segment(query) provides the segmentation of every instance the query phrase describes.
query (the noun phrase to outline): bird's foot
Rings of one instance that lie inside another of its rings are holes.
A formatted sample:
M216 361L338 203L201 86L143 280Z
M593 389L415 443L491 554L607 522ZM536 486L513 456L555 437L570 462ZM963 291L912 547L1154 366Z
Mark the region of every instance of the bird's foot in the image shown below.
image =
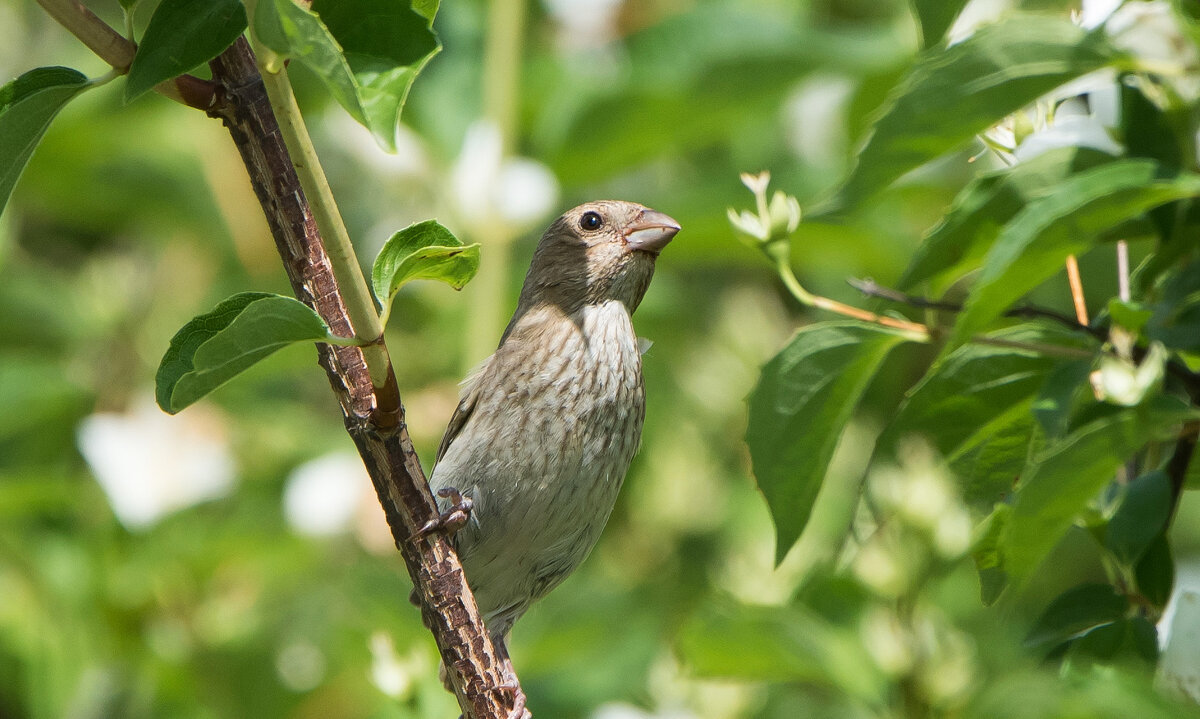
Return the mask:
M417 530L413 539L421 538L435 531L441 531L451 536L464 526L469 519L473 506L473 502L470 497L464 496L456 488L446 487L437 492L438 496L450 500L450 508L435 518L430 520Z
M507 682L495 686L496 690L512 695L513 705L509 712L507 719L532 719L532 714L527 710L526 697L523 691L517 683L513 682Z

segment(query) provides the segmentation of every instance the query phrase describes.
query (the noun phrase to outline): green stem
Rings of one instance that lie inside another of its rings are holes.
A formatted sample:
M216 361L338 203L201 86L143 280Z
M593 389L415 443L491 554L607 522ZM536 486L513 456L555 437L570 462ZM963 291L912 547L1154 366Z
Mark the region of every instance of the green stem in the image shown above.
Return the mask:
M832 312L855 319L907 332L913 341L928 343L934 339L937 330L922 324L875 313L808 292L797 279L785 255L781 254L773 259L778 273L790 293L803 305ZM1011 341L998 338L976 335L970 341L980 344L1032 351L1040 354L1075 359L1085 359L1095 356L1094 352L1088 350L1041 343Z
M382 387L386 381L390 362L384 347L375 341L382 337L383 329L374 301L361 270L351 241L301 115L285 68L277 64L274 71L260 58L259 69L282 135L309 203L341 292L356 339L363 343L363 352L374 386ZM253 42L256 56L269 58L275 55L262 49L258 42Z
M516 135L520 78L520 66L527 1L523 0L492 0L489 5L488 23L483 70L483 108L485 116L497 125L500 132L503 153L508 156L513 150L513 143Z
M527 0L494 0L489 4L488 32L485 42L483 70L483 115L499 129L502 153L505 157L513 153L517 135L520 71ZM471 368L494 350L507 316L507 283L512 267L512 244L516 237L501 223L495 223L489 230L477 230L476 240L483 244L485 256L476 276L468 287L470 310L467 322L467 341L463 357L464 368Z
M786 256L780 256L774 258L776 269L786 287L801 304L811 307L817 305L813 295L803 288L791 267L789 260Z

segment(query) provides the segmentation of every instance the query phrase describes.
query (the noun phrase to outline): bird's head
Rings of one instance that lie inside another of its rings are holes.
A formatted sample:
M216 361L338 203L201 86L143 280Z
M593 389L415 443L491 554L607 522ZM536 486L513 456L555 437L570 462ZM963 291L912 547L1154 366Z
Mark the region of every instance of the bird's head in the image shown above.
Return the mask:
M585 305L617 300L623 302L632 313L642 299L652 277L656 257L681 228L670 216L635 203L620 201L597 201L583 204L568 211L555 220L544 234L535 252L521 295L518 313L538 303L554 303L570 314Z

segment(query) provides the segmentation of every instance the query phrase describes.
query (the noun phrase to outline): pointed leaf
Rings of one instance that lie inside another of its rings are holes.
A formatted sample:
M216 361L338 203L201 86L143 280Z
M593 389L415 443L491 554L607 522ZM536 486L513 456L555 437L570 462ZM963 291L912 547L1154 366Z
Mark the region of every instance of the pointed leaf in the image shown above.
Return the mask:
M1006 224L1030 202L1056 189L1063 180L1072 174L1112 161L1111 155L1088 148L1060 148L1048 151L1013 167L979 176L958 194L945 218L927 234L916 251L899 285L903 290L924 282L931 282L939 293L945 285L967 272L978 268L990 247Z
M156 377L156 400L164 411L173 414L188 406L277 350L294 343L330 339L330 334L324 322L311 308L292 298L269 293L247 292L229 297L209 312L194 318L175 334L160 364Z
M980 512L987 512L1010 491L1026 460L1033 431L1032 401L1060 360L1034 350L969 343L934 364L923 379L913 389L877 442L879 449L894 446L903 436L918 435L928 439L955 471L963 486L964 498ZM994 339L1017 343L1053 344L1076 348L1087 342L1068 332L1031 325L1022 325L988 335Z
M1104 533L1104 544L1121 562L1130 567L1134 566L1154 541L1165 529L1172 509L1171 482L1163 470L1154 470L1136 479L1127 486L1120 507L1109 522Z
M396 233L386 242L376 258L372 271L372 285L385 316L396 293L403 284L416 279L432 279L444 282L459 290L473 277L479 266L480 248L478 243L465 246L447 229L434 220L427 220L410 226Z
M776 560L780 561L800 535L809 518L816 497L838 441L864 390L890 350L905 339L905 335L873 325L851 322L827 322L800 329L785 348L765 366L758 384L749 397L749 422L746 436L758 485L767 500L776 528Z
M424 66L442 47L431 26L439 4L436 0L415 0L408 2L387 0L315 0L309 10L290 0L263 0L258 4L253 21L256 37L275 52L302 62L317 74L333 96L353 117L368 128L382 147L394 152L396 126L412 82Z
M245 10L241 0L163 0L155 10L130 67L124 94L126 102L132 101L161 82L185 73L217 56L238 38L247 25Z
M20 175L50 123L65 104L89 86L88 78L75 70L63 67L43 67L25 73L0 89L0 212L2 212Z
M1027 646L1050 648L1099 626L1110 624L1122 619L1129 606L1128 600L1116 592L1111 585L1095 583L1078 586L1068 590L1054 600L1035 623L1025 641Z
M966 4L968 0L911 0L921 31L923 48L939 44Z
M1075 518L1112 479L1117 469L1149 441L1166 437L1175 425L1197 415L1197 411L1172 398L1161 396L1141 406L1111 411L1050 444L1030 464L1023 477L1004 540L1005 566L1012 577L1027 577L1040 563L1071 526Z
M963 42L947 48L939 47L927 51L899 85L877 123L840 195L851 203L868 198L907 172L967 143L976 135L1055 88L1075 78L1118 61L1121 57L1101 33L1088 34L1067 20L1025 16L984 27Z
M1023 295L1060 270L1067 256L1087 249L1102 233L1163 203L1200 194L1200 175L1182 174L1170 179L1156 179L1157 165L1149 160L1127 160L1108 164L1071 176L1050 194L1029 204L1006 226L988 252L983 268L963 311L959 316L948 347L958 347L1000 316Z
M1161 610L1165 607L1171 596L1175 579L1175 563L1167 534L1164 530L1153 540L1136 565L1135 576L1140 594L1154 606Z

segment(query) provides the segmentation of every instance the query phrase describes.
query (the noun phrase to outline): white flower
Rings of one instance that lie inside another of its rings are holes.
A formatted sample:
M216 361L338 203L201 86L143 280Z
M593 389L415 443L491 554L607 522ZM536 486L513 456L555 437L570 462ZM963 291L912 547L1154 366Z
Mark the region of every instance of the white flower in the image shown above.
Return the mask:
M397 653L390 635L383 630L373 632L369 640L369 646L372 657L370 672L372 683L385 694L394 698L400 698L408 695L416 681L430 673L431 665L424 650L419 646L414 646L407 656L402 657Z
M1101 358L1096 386L1102 400L1122 406L1134 406L1140 403L1151 390L1160 385L1165 373L1165 365L1168 353L1162 343L1153 342L1140 365L1135 365L1129 360L1122 357L1107 355Z
M499 127L488 121L476 121L467 131L460 154L451 171L452 198L458 217L469 231L483 237L495 235L497 225L503 226L506 235L516 235L535 226L551 211L558 199L558 183L552 172L545 166L528 158L504 158Z
M1200 593L1186 590L1179 593L1174 599L1170 622L1164 632L1168 639L1160 661L1158 683L1167 687L1195 701L1200 703Z
M234 483L235 467L223 418L210 406L199 404L176 416L165 415L149 397L136 401L126 413L97 413L85 418L76 430L79 449L105 493L116 517L127 529L136 530L148 528L169 513L228 494Z
M1115 119L1108 125L1102 115L1091 110L1091 106L1101 103L1096 98L1115 96L1115 84L1107 84L1089 93L1086 100L1081 95L1062 101L1053 114L1053 119L1044 128L1030 134L1016 147L1014 155L1018 162L1027 161L1052 149L1063 147L1089 147L1115 156L1123 153L1123 147L1112 138L1109 130L1116 125Z
M1126 2L1107 19L1105 30L1116 47L1130 52L1140 59L1166 62L1194 69L1197 62L1197 53L1194 43L1186 37L1180 28L1173 10L1168 2L1156 0L1152 2Z
M547 12L557 25L558 42L564 50L573 51L601 48L617 39L617 26L622 0L544 0Z
M366 489L372 485L362 462L357 455L345 451L322 456L296 467L289 477L283 498L285 516L291 527L298 533L309 536L328 536L343 533L350 529L363 502Z
M765 171L756 175L749 173L742 173L740 177L744 185L755 195L757 212L743 211L739 213L732 208L727 208L727 217L736 230L762 243L784 239L796 230L801 220L801 208L797 199L777 190L768 204L766 192L770 179L770 173Z
M325 676L327 662L324 654L317 646L307 641L297 641L283 647L276 653L276 672L282 684L289 689L296 692L308 691L318 686Z
M947 32L948 44L952 45L960 43L969 37L980 27L994 22L1000 18L1012 8L1013 4L1012 0L971 0L962 10ZM937 38L926 38L927 43L933 43Z

